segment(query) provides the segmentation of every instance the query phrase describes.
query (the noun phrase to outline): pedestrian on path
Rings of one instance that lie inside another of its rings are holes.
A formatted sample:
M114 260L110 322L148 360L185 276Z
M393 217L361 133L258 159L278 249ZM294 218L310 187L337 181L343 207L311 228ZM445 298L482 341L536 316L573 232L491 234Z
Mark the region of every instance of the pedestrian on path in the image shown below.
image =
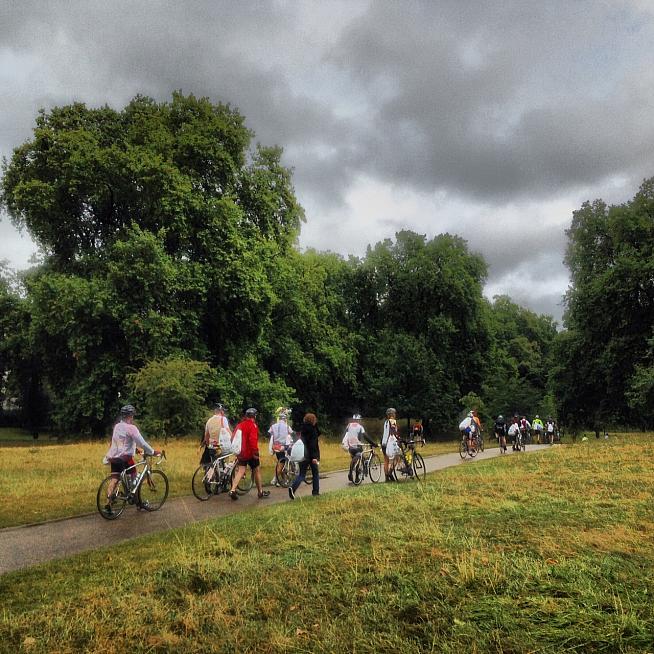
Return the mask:
M300 438L304 444L305 450L305 459L299 463L299 474L294 481L292 485L288 490L290 499L295 499L295 494L300 484L304 481L308 467L311 466L312 476L312 496L319 496L319 467L320 453L318 440L320 435L320 431L317 425L317 418L315 414L311 413L307 413L304 417L300 432Z

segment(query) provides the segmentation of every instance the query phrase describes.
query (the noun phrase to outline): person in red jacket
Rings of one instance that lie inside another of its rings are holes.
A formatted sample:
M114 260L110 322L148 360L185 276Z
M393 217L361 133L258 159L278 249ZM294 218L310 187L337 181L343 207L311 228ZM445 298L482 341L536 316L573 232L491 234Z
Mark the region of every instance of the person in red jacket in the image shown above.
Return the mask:
M236 491L238 484L245 474L248 466L252 469L259 498L264 498L270 495L269 491L264 491L262 487L258 443L258 427L256 423L256 418L257 410L253 408L249 408L245 413L245 417L237 426L234 433L241 432L241 449L237 456L238 466L229 495L234 500L238 500L238 495Z

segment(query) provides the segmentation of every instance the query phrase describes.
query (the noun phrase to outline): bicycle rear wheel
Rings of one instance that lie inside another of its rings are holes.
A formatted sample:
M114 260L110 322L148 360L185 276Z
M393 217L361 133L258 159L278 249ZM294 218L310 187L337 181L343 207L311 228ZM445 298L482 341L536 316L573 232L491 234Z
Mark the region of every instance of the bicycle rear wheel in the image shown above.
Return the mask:
M169 483L165 474L159 470L151 470L145 477L139 487L137 493L138 504L147 511L155 511L161 508L167 498L169 490Z
M353 484L357 486L361 484L363 480L363 463L360 456L357 460L352 467L352 480Z
M305 484L310 485L312 484L313 478L313 472L311 466L312 465L309 465L306 471L304 480Z
M467 446L465 440L462 440L459 445L459 453L461 458L465 460L467 453Z
M200 465L196 470L192 478L192 490L193 494L199 501L207 501L212 493L210 481L206 480L208 469L205 465Z
M286 459L282 459L276 463L276 469L275 473L278 485L284 488L288 488L292 484L292 480L290 472L290 468Z
M110 476L103 480L97 492L96 503L99 512L102 517L108 520L113 520L119 517L124 510L127 502L128 491L121 479L117 482L110 498L108 496L109 485L113 478Z
M369 459L368 470L369 475L371 482L376 483L380 481L381 477L382 467L380 459L376 453L373 453Z
M425 462L422 456L418 453L414 453L413 462L413 467L415 478L419 481L425 481L426 477L426 467Z
M478 448L480 452L484 452L484 441L483 436L479 436L478 441Z

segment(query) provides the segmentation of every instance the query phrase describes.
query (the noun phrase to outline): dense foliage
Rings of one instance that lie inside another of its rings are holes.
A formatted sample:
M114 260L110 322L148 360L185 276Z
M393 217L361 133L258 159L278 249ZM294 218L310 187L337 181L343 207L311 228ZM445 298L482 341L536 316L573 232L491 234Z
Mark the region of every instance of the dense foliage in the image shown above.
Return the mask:
M584 204L574 215L568 234L566 261L571 273L571 286L566 298L565 331L556 344L556 367L552 378L561 414L570 424L599 426L608 422L646 426L654 425L654 178L644 182L634 199L622 205L608 206L600 200Z
M373 416L393 404L402 416L422 417L428 425L452 428L462 410L474 402L489 417L499 412L551 412L554 404L547 387L556 330L551 318L537 315L500 296L490 303L482 297L487 265L460 237L446 234L430 238L407 231L369 247L365 257L347 259L331 253L299 250L296 243L304 213L294 194L290 171L282 165L280 148L251 147L252 136L238 110L176 92L168 103L138 96L120 111L74 104L39 113L32 138L16 148L3 170L1 201L15 223L30 233L43 250L41 263L26 273L18 286L3 269L0 287L0 367L3 397L15 397L33 423L47 421L69 432L104 433L124 398L139 399L151 424L172 433L188 429L204 403L221 398L235 415L248 405L258 405L267 419L278 405L293 405L299 414L308 408L338 419L355 410ZM646 401L653 388L647 356L642 356L628 392L633 406Z

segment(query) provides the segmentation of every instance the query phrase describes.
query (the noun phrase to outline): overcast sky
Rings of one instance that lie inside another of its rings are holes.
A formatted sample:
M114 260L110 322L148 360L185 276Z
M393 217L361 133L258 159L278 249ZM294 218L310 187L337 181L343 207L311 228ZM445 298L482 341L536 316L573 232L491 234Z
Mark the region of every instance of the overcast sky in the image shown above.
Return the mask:
M644 177L654 176L654 3L648 0L448 1L352 0L294 1L0 0L0 155L10 156L13 147L28 139L38 108L77 101L120 108L139 92L166 101L175 88L238 106L261 144L284 146L286 163L293 167L297 194L308 215L301 235L301 246L362 255L367 245L407 228L432 236L446 231L463 236L490 264L487 296L504 293L535 310L561 317L561 297L569 281L562 261L571 213L585 200L599 197L618 203L632 197ZM35 248L27 236L19 236L6 217L0 222L0 258L23 268Z

